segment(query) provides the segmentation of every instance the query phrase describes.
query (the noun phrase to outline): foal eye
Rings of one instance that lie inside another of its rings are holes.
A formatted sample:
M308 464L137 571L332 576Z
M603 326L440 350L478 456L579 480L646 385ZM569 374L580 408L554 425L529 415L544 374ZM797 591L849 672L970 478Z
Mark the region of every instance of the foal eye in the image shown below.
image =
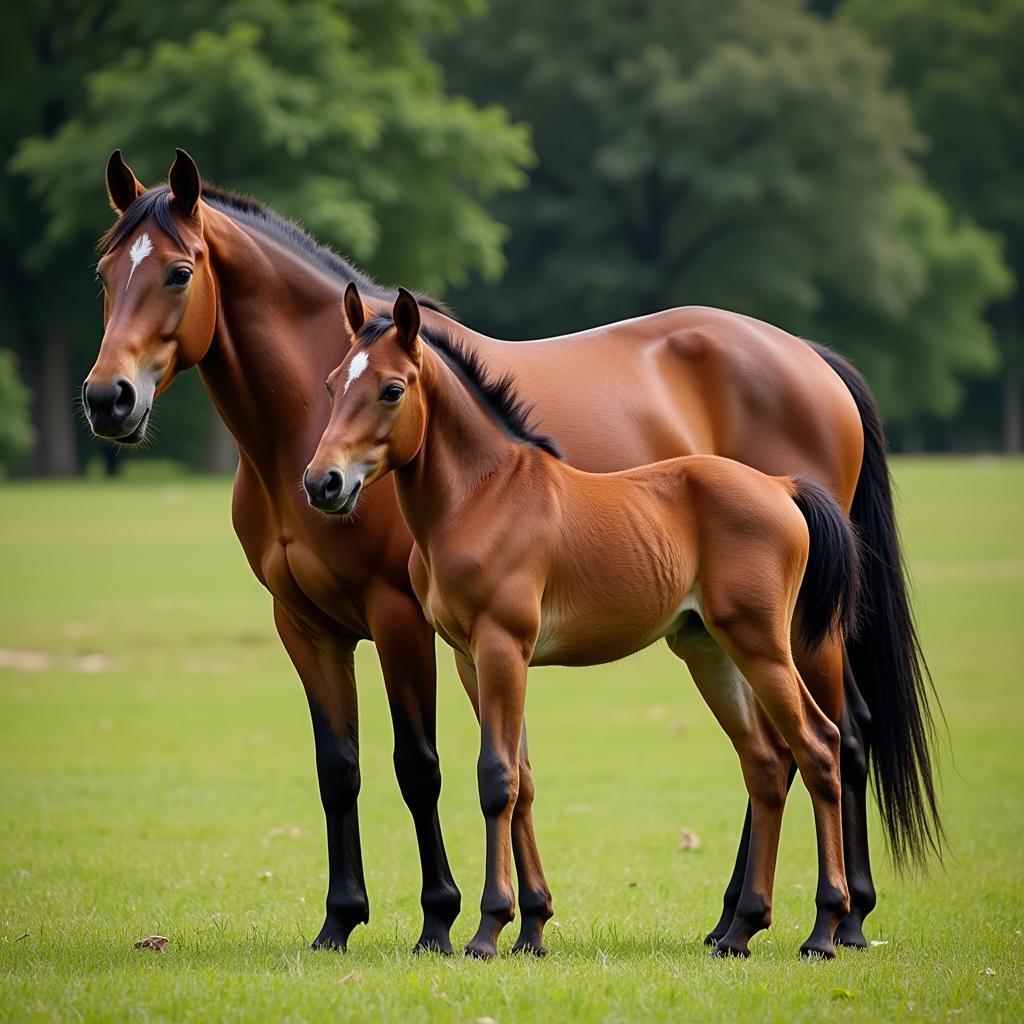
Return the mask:
M394 403L398 401L404 393L404 389L402 385L393 383L386 386L382 391L380 395L380 400L387 403Z
M185 287L190 281L193 275L192 270L186 267L177 267L172 272L168 281L169 286L181 288Z

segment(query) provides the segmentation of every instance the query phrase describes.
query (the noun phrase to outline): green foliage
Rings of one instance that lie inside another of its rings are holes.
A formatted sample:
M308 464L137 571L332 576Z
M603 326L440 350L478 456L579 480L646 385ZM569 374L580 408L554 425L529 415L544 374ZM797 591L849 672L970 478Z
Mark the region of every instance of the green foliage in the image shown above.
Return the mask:
M922 144L904 99L885 86L887 57L844 23L821 21L794 0L665 0L639 5L600 0L583 5L555 5L537 0L496 0L488 17L439 49L452 83L480 100L505 102L514 116L532 123L539 160L528 191L496 201L495 214L515 228L509 247L510 271L500 286L462 292L455 300L467 318L503 334L550 334L686 303L716 305L753 314L829 342L841 338L846 351L880 375L886 411L895 416L955 408L959 374L992 369L992 344L980 315L1006 284L995 242L968 225L954 224L939 198L912 184ZM977 252L981 263L953 288L946 287L951 267L964 267ZM922 367L921 387L888 386Z
M992 328L983 315L992 302L1012 291L1013 277L1004 263L999 239L970 222L956 221L947 205L937 194L918 184L904 187L895 194L892 232L915 257L918 274L914 287L907 292L905 309L897 318L878 315L834 296L827 305L821 330L831 344L857 355L859 366L868 376L890 422L904 423L923 413L947 418L959 409L964 389L962 378L991 374L1000 362Z
M266 0L223 4L190 25L201 30L144 40L87 78L84 108L54 135L22 142L11 167L31 177L34 192L50 216L36 253L44 257L102 229L110 217L97 200L102 165L110 150L119 145L142 178L151 183L171 162L173 144L188 148L207 176L258 196L387 278L438 291L473 268L491 277L500 271L503 230L482 209L479 198L520 184L530 153L526 128L510 124L503 111L445 95L440 72L417 43L419 32L466 5L443 2L374 4L317 2L293 4Z
M31 447L34 437L34 431L30 421L29 413L30 393L19 377L16 358L12 352L0 349L0 470L14 468Z
M1018 287L996 313L1003 364L1011 373L1002 389L1008 417L1018 424L1006 432L1006 443L1021 445L1021 373L1024 369L1024 295L1018 285L1024 278L1024 59L1024 0L848 0L841 9L843 19L866 32L892 54L892 79L907 94L918 123L930 142L923 157L927 175L959 215L967 215L1002 237ZM990 410L998 406L993 389L984 405Z

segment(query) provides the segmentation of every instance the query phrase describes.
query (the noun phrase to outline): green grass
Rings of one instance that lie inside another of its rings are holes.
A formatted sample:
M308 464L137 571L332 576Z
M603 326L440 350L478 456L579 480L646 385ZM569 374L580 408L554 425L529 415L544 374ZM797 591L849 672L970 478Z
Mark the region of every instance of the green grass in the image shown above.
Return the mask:
M807 795L795 788L783 837L772 930L755 940L749 962L709 961L699 939L716 918L740 823L744 797L734 755L675 659L659 647L618 665L585 671L539 670L532 677L529 714L540 844L557 905L545 962L506 957L488 964L408 954L419 925L417 864L412 829L393 777L386 705L372 646L358 650L363 746L362 835L373 920L354 934L348 955L307 952L321 919L326 857L305 701L272 629L268 597L252 578L230 529L227 481L16 485L0 490L0 649L38 654L0 677L0 1019L199 1020L563 1021L568 1020L1022 1020L1024 710L1024 462L901 461L897 473L923 632L949 727L943 803L953 844L947 867L924 879L899 880L886 866L878 827L873 833L881 905L869 920L869 937L886 944L827 963L801 963L795 954L813 919L814 851ZM483 832L475 792L476 730L445 650L441 649L440 747L445 778L441 817L465 909L453 936L464 943L472 933L482 877ZM155 932L171 938L162 954L133 951L132 941ZM678 850L682 827L698 832L700 849Z

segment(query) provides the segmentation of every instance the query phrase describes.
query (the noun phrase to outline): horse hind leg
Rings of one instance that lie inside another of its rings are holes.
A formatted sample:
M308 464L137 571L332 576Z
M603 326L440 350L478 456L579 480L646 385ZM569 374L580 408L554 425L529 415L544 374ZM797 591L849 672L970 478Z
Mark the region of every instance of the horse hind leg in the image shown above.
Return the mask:
M754 614L724 620L711 630L748 681L759 703L790 749L811 798L814 811L818 849L817 913L814 928L801 948L801 955L831 958L836 954L832 936L850 906L845 871L842 832L839 756L840 732L813 700L794 666L785 631L771 617Z
M758 932L770 926L775 867L784 806L792 774L790 753L758 704L748 684L718 644L706 632L690 633L669 638L670 649L685 661L699 690L736 749L749 799L748 815L744 830L747 849L741 848L726 897L726 902L712 956L749 956L749 940Z

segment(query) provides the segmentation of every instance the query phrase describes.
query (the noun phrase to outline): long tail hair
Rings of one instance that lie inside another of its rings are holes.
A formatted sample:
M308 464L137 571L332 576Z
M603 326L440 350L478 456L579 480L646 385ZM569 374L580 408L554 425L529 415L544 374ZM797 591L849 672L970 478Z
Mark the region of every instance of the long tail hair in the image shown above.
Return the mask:
M895 515L881 414L865 379L848 360L821 345L811 345L844 382L854 399L863 424L864 456L850 515L860 539L862 584L858 628L847 640L847 654L855 682L872 714L867 739L872 779L895 867L925 864L931 852L941 858L945 835L938 807L930 746L935 731L928 697L935 695L912 614Z
M854 528L830 494L823 488L805 479L795 478L793 500L806 520L810 538L809 558L797 600L803 641L809 650L817 648L829 633L838 628L844 637L853 635L856 629L859 599L860 561L859 545Z

